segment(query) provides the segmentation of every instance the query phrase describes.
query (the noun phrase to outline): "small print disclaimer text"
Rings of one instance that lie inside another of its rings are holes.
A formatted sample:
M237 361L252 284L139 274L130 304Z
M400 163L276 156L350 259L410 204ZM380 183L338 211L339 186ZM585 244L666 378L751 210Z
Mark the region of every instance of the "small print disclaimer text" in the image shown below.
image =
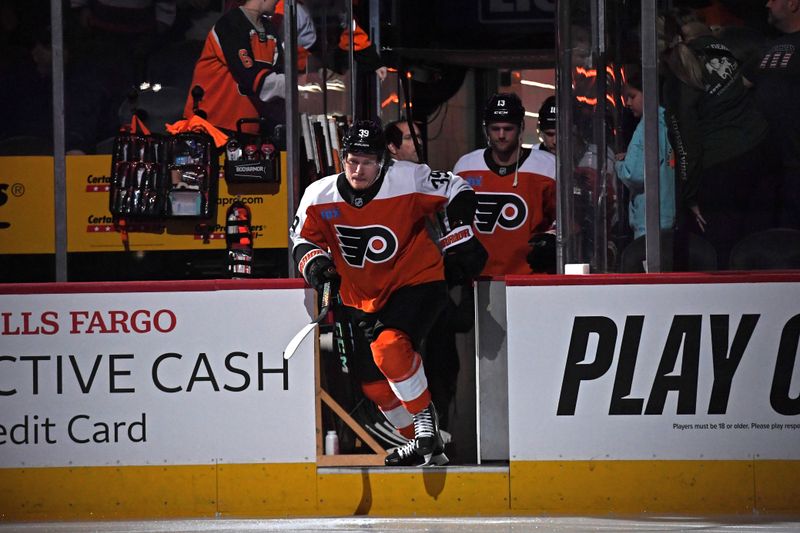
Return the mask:
M761 431L766 430L771 431L796 430L800 430L800 423L764 423L750 422L730 423L720 422L718 423L696 423L690 424L672 423L672 429L682 431L704 430L747 431Z

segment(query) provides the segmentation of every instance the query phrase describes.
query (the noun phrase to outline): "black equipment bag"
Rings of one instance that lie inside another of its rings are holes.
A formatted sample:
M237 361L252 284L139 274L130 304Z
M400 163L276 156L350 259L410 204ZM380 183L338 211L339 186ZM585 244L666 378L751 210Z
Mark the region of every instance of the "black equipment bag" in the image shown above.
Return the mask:
M123 132L115 139L112 158L109 203L109 210L114 217L129 219L156 219L189 217L207 219L214 217L218 193L219 165L218 156L211 137L207 134L190 132L167 136Z
M166 211L167 172L166 167L168 138L158 135L127 133L122 133L115 138L112 157L109 203L109 210L115 217L136 218L162 218Z
M215 216L218 193L219 167L219 157L212 138L204 133L186 132L177 134L170 138L168 157L169 176L166 207L168 217L195 217L205 219L211 219Z

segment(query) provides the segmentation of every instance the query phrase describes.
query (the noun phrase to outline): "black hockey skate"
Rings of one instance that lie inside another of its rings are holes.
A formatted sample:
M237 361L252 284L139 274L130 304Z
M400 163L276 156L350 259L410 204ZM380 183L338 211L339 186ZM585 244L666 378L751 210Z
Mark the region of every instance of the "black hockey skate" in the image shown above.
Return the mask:
M415 440L409 440L405 445L397 447L391 450L385 459L385 466L443 466L449 462L449 458L445 455L443 446L434 450L428 459L424 456L420 456L415 449Z
M438 415L432 402L422 411L413 415L414 426L415 430L414 449L417 454L425 459L425 464L430 464L434 455L441 454L443 455L444 445L439 429Z

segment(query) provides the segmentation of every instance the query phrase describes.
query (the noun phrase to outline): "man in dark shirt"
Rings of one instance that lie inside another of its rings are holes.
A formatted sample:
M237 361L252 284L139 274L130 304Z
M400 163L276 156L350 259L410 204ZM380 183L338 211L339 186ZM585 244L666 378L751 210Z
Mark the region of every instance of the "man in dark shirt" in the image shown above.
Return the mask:
M746 77L755 84L755 97L757 105L769 123L773 143L781 152L780 187L780 226L800 229L800 120L800 100L796 97L800 89L800 0L768 0L768 22L783 34L768 45L760 60Z

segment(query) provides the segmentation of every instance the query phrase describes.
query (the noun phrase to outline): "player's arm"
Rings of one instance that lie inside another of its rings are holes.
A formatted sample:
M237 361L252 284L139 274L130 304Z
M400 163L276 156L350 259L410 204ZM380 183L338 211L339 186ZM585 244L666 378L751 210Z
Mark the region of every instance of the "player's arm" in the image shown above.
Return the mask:
M320 291L326 282L331 282L331 294L335 295L338 290L340 282L340 277L328 253L317 246L310 243L301 243L293 248L293 255L295 262L298 266L298 270L310 286Z
M315 217L307 215L310 202L305 194L302 199L290 230L290 238L292 242L292 255L299 272L309 285L320 291L326 282L331 282L332 295L336 294L340 281L340 277L336 270Z
M533 273L544 273L555 274L557 269L556 220L557 199L556 192L556 185L554 181L548 181L542 189L542 221L533 229L533 233L528 243L531 247L526 259Z
M477 205L475 193L466 181L451 172L431 171L427 179L423 181L423 188L427 188L429 193L442 195L445 199L445 210L446 214L445 227L446 235L439 241L444 258L445 276L450 285L457 285L465 283L480 274L488 258L488 254L475 235L473 227L475 210Z
M689 87L673 78L668 78L664 90L664 96L667 110L666 118L671 144L674 150L676 158L676 180L682 184L682 200L689 206L697 205L697 193L699 186L699 175L702 169L702 153L701 130L696 110L696 104L704 94L701 90Z
M429 215L444 208L447 216L444 231L447 232L456 227L464 225L471 226L473 222L476 205L475 193L470 185L463 179L452 172L432 170L425 164L414 165L414 176L418 191L425 197L438 197L438 201L433 204L425 205Z
M466 283L478 276L483 269L488 259L488 253L475 235L473 226L475 210L477 203L474 191L469 189L460 192L453 197L446 208L447 224L450 230L440 241L442 252L444 257L445 277L450 285L457 285Z

